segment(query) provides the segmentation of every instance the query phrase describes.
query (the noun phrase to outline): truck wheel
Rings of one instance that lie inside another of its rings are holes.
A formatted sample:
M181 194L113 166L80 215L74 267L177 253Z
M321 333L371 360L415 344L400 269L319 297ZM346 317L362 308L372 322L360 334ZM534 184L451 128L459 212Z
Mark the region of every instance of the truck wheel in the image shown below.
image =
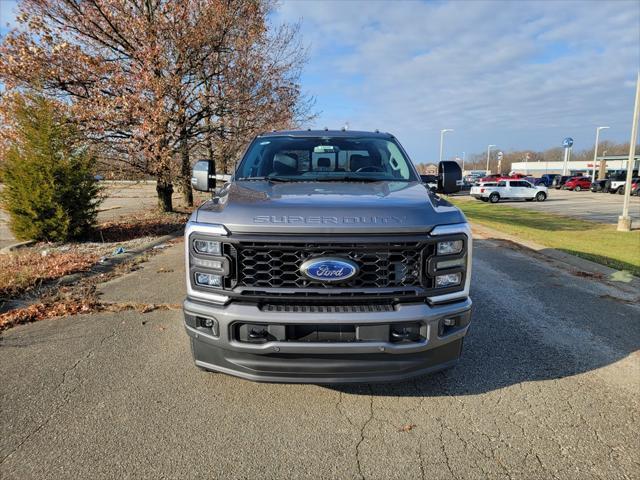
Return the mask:
M494 192L489 197L489 202L494 203L498 203L500 199L500 195L499 194Z
M574 189L574 191L578 192L581 191L581 187L580 186L576 186Z
M541 202L546 200L546 194L543 192L538 192L535 197L536 201Z
M617 192L619 195L623 195L624 193L624 186L622 186L618 188Z

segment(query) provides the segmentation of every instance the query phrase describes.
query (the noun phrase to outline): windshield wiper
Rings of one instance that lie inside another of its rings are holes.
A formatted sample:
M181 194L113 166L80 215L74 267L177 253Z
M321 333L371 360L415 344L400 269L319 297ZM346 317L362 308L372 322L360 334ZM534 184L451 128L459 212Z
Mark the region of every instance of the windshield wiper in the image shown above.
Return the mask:
M335 177L319 177L310 179L310 181L329 182L374 182L385 181L388 179L380 178L364 177L360 176L350 175Z
M300 180L293 178L282 177L276 176L266 175L268 176L248 177L243 177L236 179L239 181L260 181L281 182L295 182Z

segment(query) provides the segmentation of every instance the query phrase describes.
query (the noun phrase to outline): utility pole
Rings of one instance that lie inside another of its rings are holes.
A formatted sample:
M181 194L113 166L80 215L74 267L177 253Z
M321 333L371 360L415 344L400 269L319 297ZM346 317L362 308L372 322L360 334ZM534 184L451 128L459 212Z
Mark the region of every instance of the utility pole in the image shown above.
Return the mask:
M637 130L640 105L640 70L637 75L635 102L632 126L626 181L624 188L624 198L622 215L619 217L617 229L619 231L631 231L632 222L629 213L630 196L633 172L633 169L635 165L635 148L637 140Z
M439 162L442 162L443 152L443 146L444 134L448 132L453 132L453 129L442 129L440 132L440 147Z
M491 148L496 146L497 145L490 144L487 148L487 160L486 171L486 175L489 175L490 173L489 166L490 156L490 152Z
M462 169L464 175L465 158L465 152L462 152Z
M599 134L601 130L610 128L607 126L596 127L596 135L593 160L593 165L592 182L596 181L595 173L596 175L596 166L598 149L599 141Z

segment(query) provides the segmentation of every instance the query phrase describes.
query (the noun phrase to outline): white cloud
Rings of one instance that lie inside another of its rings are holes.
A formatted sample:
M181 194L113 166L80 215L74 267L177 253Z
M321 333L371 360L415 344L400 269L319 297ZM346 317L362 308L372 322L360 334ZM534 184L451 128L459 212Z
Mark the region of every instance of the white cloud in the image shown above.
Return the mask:
M426 2L289 1L282 4L278 17L289 22L303 18L303 39L310 44L311 60L305 75L305 87L316 97L323 113L317 125L339 126L348 119L353 128L390 130L398 135L417 161L436 157L439 128L455 128L456 132L447 138L448 154L483 151L487 143L495 143L504 148L543 148L557 145L565 135L573 135L577 148L586 148L592 144L594 127L602 122L611 126L607 138L628 141L634 90L633 86L640 59L640 2L619 0L615 2L486 2L482 1Z

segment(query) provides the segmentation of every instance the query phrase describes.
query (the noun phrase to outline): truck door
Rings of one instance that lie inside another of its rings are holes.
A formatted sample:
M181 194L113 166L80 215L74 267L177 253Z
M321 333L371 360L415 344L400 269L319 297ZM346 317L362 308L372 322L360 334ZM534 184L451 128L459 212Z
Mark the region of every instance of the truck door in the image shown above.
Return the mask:
M517 181L510 181L510 197L519 199L526 198L531 195L525 181Z

